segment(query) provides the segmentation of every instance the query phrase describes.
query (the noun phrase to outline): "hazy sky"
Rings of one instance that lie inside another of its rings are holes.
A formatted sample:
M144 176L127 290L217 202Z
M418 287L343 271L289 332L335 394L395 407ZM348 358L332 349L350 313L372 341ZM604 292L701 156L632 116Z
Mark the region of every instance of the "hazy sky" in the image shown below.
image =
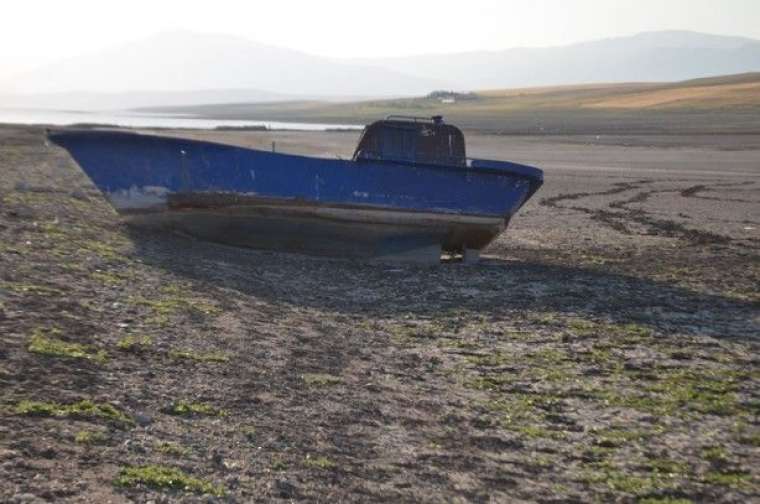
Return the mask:
M164 31L180 29L237 35L260 42L333 57L364 57L507 48L517 46L549 46L653 30L678 29L760 38L760 0L360 0L210 0L199 2L188 0L132 0L124 1L84 0L10 0L3 3L3 13L0 19L0 79L45 63L116 45Z

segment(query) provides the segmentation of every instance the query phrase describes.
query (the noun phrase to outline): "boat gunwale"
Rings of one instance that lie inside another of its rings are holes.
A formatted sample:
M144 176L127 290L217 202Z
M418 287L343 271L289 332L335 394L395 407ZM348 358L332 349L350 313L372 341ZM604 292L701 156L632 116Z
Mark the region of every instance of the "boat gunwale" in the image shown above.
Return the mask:
M519 171L510 170L508 166L499 167L473 166L469 163L465 166L423 163L412 161L386 160L360 160L336 158L324 158L297 154L274 152L215 141L201 140L175 136L155 134L146 134L136 131L124 131L109 129L65 129L47 130L47 137L55 143L54 136L59 135L64 136L68 134L104 134L128 137L132 136L157 139L165 139L184 142L201 146L208 145L250 152L264 153L270 155L297 158L314 161L330 161L360 165L364 163L379 163L385 165L394 165L420 167L427 169L434 169L472 174L506 175L525 178L539 184L543 184L543 171L537 168L512 162L471 158L467 160L482 163L495 163L501 165L508 165L531 172L527 173Z

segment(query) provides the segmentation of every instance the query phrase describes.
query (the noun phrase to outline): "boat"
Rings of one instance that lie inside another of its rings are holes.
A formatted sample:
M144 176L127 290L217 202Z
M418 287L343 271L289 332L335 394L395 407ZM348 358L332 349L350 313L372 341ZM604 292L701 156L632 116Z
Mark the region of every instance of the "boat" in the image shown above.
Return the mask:
M480 251L506 229L511 219L543 183L543 172L537 168L509 162L467 158L463 132L438 116L430 118L391 116L365 126L352 159L311 157L182 138L145 134L119 129L61 129L48 132L48 139L68 152L119 213L132 225L185 233L201 239L237 246L321 255L438 263L445 256L477 261Z

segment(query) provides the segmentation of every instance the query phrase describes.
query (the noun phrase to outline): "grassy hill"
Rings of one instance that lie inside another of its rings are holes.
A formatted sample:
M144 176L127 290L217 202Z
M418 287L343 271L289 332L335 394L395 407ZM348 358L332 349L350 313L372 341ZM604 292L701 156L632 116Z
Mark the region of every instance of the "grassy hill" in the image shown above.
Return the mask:
M581 105L602 108L627 108L634 109L657 108L693 108L754 107L760 106L760 72L721 78L699 79L675 84L625 92L596 101L586 102Z
M364 123L392 114L428 116L439 114L466 128L492 130L513 133L588 133L611 132L654 133L739 132L760 132L760 72L671 83L596 84L482 91L454 97L453 103L436 93L425 97L338 103L303 101L257 104L232 104L152 109L152 111L189 113L215 119L285 120L340 123Z

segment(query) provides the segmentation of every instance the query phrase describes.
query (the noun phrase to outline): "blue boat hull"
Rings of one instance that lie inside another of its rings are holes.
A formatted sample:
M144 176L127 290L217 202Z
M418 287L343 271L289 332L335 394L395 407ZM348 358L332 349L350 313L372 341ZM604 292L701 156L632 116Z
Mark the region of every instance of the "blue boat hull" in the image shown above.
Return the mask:
M403 255L416 250L479 250L493 240L542 183L541 170L516 164L472 159L468 166L443 166L381 161L358 161L315 158L262 151L208 142L113 131L64 130L48 134L50 139L67 150L116 209L133 223L144 226L175 229L209 240L250 247L292 250L309 253L362 257Z

